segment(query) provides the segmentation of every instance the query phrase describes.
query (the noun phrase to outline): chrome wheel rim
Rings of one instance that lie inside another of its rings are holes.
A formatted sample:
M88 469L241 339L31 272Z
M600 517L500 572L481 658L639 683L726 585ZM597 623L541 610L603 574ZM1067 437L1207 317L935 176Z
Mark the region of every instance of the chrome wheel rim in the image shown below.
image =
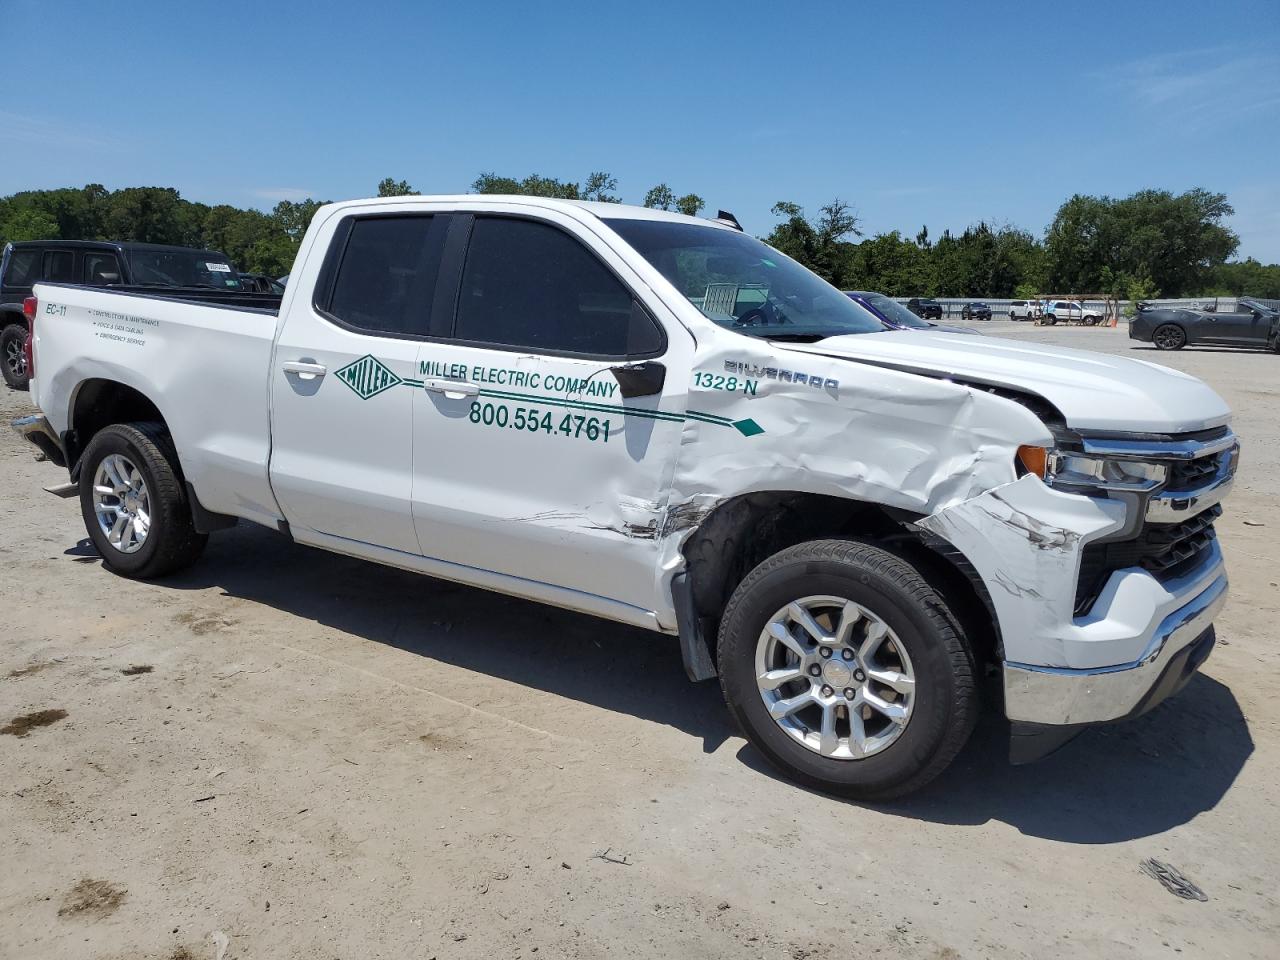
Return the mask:
M5 346L5 363L16 378L24 378L26 371L26 363L22 345L12 340Z
M140 550L145 543L149 532L151 513L148 488L142 473L126 456L111 453L100 462L94 475L92 496L94 510L100 530L110 545L121 553L130 554Z
M755 663L758 689L767 711L781 729L796 742L819 755L836 760L861 760L883 751L899 739L909 724L915 701L915 674L910 658L898 637L883 619L869 609L846 599L832 596L808 596L785 605L768 620L758 639Z

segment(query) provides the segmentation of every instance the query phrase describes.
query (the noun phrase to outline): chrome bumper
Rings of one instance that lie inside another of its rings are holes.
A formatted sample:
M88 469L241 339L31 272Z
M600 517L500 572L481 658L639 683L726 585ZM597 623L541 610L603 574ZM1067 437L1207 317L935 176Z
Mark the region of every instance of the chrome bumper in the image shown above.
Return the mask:
M11 423L11 428L19 435L33 444L54 464L61 467L66 467L66 460L60 439L47 419L41 415L31 415L14 419Z
M1134 662L1093 669L1058 668L1006 662L1003 671L1006 711L1011 721L1051 725L1074 725L1105 722L1132 715L1161 680L1171 663L1182 655L1185 649L1204 635L1226 602L1228 582L1226 574L1218 569L1214 578L1190 600L1162 620L1143 656Z

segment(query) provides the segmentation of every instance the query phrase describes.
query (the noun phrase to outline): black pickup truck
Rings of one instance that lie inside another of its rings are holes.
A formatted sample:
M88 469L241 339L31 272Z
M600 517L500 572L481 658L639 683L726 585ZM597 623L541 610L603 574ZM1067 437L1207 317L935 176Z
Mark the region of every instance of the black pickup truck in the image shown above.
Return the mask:
M932 298L910 298L907 303L907 308L913 313L925 320L941 320L943 315L942 306Z
M27 389L28 375L25 348L28 326L22 307L36 282L77 283L160 296L166 288L181 292L185 299L205 299L238 306L262 306L273 300L278 305L280 297L256 292L258 288L245 283L226 255L217 251L135 242L51 240L7 243L0 259L0 373L11 388Z

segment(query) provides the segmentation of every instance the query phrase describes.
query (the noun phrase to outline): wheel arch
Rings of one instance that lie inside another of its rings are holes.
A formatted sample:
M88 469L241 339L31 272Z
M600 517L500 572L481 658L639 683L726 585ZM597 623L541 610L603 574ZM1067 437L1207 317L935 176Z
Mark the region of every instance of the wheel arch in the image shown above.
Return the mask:
M167 429L168 422L157 404L141 390L123 382L106 378L89 378L78 384L68 402L67 428L62 439L71 480L77 482L83 454L93 437L103 428L112 424L145 421L162 423Z
M0 329L12 325L19 325L29 332L30 326L21 308L21 304L15 306L8 304L4 304L0 309Z
M963 555L946 541L914 525L919 516L883 505L836 496L790 491L746 493L723 501L707 514L680 546L686 567L673 585L686 670L694 680L715 677L715 640L723 611L734 590L756 566L777 552L810 539L861 539L897 555L918 569L947 603L982 665L998 662L1002 645L994 604L980 576Z

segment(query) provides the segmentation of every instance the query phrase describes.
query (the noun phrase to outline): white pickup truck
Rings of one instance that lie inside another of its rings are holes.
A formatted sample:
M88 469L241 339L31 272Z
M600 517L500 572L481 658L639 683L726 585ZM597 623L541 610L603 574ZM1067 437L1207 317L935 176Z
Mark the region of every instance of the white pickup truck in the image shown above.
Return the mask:
M798 782L866 800L904 794L938 775L967 740L982 702L1008 716L1014 760L1035 759L1088 725L1137 715L1181 687L1209 653L1228 580L1213 527L1239 453L1226 404L1201 381L1151 363L975 336L890 331L838 290L740 229L728 214L711 221L626 206L520 197L452 196L355 201L322 207L309 227L278 311L44 283L25 307L34 324L32 390L42 414L15 425L69 473L89 534L110 570L127 577L157 578L197 559L209 533L243 519L279 531L296 542L677 635L690 679L719 677L730 710L753 745Z

